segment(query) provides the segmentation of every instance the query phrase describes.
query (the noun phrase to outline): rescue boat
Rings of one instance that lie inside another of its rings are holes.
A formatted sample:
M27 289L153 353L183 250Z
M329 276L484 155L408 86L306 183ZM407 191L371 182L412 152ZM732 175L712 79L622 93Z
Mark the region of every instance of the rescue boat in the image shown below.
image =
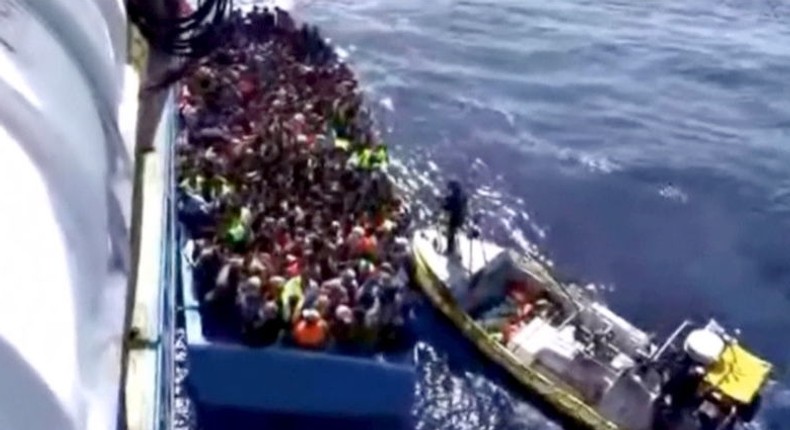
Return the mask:
M751 421L760 406L760 393L770 376L772 365L757 356L741 343L736 334L712 319L702 324L687 320L681 323L671 335L659 342L615 313L593 292L579 285L562 282L535 256L518 253L482 239L473 231L458 238L457 250L451 257L446 254L446 239L438 227L417 230L412 237L412 277L434 306L449 319L482 354L503 368L527 391L545 400L556 412L585 427L598 430L701 429L730 430L735 424Z

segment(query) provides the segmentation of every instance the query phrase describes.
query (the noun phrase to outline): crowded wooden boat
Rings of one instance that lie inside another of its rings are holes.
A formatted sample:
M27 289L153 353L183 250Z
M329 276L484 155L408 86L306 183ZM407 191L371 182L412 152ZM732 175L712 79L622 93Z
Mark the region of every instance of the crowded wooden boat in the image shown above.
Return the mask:
M246 15L235 11L222 33L228 43L190 67L182 81L179 98L181 129L176 153L180 219L188 243L194 290L204 315L204 325L222 326L224 333L238 334L249 346L288 344L315 350L337 349L374 351L401 340L408 312L404 294L405 280L397 271L407 257L408 242L404 235L409 215L386 174L388 151L363 100L355 75L320 35L316 27L297 25L285 10L255 9Z

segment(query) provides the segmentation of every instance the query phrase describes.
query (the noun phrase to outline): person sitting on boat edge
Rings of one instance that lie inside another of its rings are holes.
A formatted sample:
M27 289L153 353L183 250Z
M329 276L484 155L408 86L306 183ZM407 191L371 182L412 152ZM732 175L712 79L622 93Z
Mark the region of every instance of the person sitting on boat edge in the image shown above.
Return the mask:
M406 319L409 312L403 297L403 292L405 289L405 285L401 284L399 280L392 276L391 272L385 272L382 277L378 296L379 306L379 321L380 325L379 344L383 346L393 346L398 344L402 337Z
M296 344L302 348L315 349L321 349L325 347L327 343L328 333L328 327L326 322L321 316L320 312L315 309L305 309L302 313L302 318L295 324L293 332L293 338Z
M207 293L213 289L215 285L214 281L216 280L224 264L223 256L220 253L219 249L215 246L205 245L205 241L199 240L196 243L195 250L197 255L194 260L193 279L193 288L199 297L205 297Z
M261 322L256 331L256 341L262 345L267 345L275 343L280 337L281 333L285 327L284 321L280 317L279 307L276 300L270 300L265 303L261 313Z
M447 233L447 244L446 251L448 255L454 255L456 246L456 236L458 231L463 225L466 217L467 205L467 197L460 183L456 180L450 180L448 183L448 193L444 198L442 204L442 209L448 214Z
M259 312L263 304L263 297L261 293L262 283L260 278L256 276L252 276L242 282L237 291L237 302L242 320L242 333L250 333L259 320Z
M340 304L335 310L334 321L331 327L331 333L338 347L342 349L347 349L355 347L354 330L354 313L350 307Z
M285 325L279 315L279 309L276 301L267 301L260 310L258 318L248 331L244 332L242 339L247 346L256 347L268 346L276 343L280 338Z

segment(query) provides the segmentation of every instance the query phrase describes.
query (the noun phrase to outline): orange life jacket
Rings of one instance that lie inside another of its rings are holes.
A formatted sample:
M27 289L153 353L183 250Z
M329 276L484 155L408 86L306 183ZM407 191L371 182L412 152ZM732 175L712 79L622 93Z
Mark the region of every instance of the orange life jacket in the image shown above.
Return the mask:
M322 319L311 323L303 319L298 322L294 328L294 339L299 346L311 348L315 348L323 346L325 344L327 337L327 325Z
M512 322L512 321L505 324L502 330L502 343L506 345L510 340L517 330L519 326L518 322Z
M366 256L375 257L377 249L377 241L375 236L369 235L362 238L359 243L359 253Z
M290 278L293 277L297 276L301 273L301 269L300 265L298 261L294 261L294 262L289 264L286 268L286 276Z

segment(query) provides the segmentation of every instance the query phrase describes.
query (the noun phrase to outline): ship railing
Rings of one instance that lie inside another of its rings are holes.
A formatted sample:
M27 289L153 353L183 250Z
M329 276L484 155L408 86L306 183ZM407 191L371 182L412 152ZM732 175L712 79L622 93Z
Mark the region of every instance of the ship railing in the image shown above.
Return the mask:
M175 387L175 333L176 327L175 296L177 268L178 243L176 233L177 226L175 222L176 204L173 191L175 186L175 145L177 133L174 94L170 93L166 102L160 127L164 127L164 143L160 149L164 166L163 190L164 196L162 219L163 224L162 229L161 275L159 288L158 329L158 341L156 347L156 372L154 390L154 417L153 430L171 430L174 423Z
M174 157L175 119L172 93L166 102L164 111L157 126L156 151L139 155L137 174L141 177L135 191L139 195L136 210L140 213L136 221L141 232L137 252L137 272L131 328L127 346L129 350L127 366L129 370L124 389L124 405L126 411L118 427L131 430L168 430L172 428L174 399L173 382L175 377L174 356L175 323L173 287L176 273L173 251L175 232L173 220L175 211L174 199L171 191L175 180L173 168Z
M167 123L168 129L168 144L165 149L166 181L165 189L166 197L166 244L165 253L163 257L166 261L165 280L162 286L162 323L161 371L163 375L163 383L160 388L160 401L162 405L162 412L159 418L159 429L166 430L172 428L175 420L174 412L175 402L175 369L176 301L178 258L180 248L177 233L176 215L177 211L175 191L176 178L175 163L175 151L178 128L176 124L175 100L174 93L171 93L167 104L166 112L171 117Z

